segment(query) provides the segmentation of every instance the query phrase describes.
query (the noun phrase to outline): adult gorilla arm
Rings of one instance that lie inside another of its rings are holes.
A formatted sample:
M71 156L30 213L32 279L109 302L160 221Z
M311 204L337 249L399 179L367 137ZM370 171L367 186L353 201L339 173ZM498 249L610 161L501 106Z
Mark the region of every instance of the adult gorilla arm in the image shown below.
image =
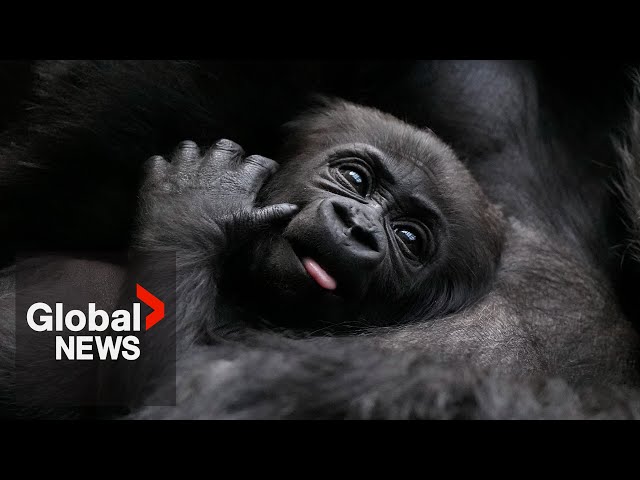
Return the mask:
M495 370L478 369L465 362L439 362L421 348L406 347L397 351L389 351L372 344L365 338L335 338L297 340L263 337L193 351L178 364L177 407L144 407L127 417L133 419L593 419L601 418L622 419L640 418L640 393L624 387L595 385L577 388L569 385L564 379L539 375L526 377L497 374ZM162 399L166 393L161 388L145 402L153 405L155 398Z
M193 352L178 364L177 407L146 407L131 418L159 419L196 418L389 418L397 419L510 418L580 419L585 418L638 418L640 414L640 393L624 386L637 384L637 336L626 320L610 315L616 311L616 302L599 273L585 270L569 251L556 250L519 224L514 226L505 255L511 267L499 274L496 288L475 307L447 318L395 328L374 335L337 338L288 339L259 334L213 348ZM568 283L566 272L573 272ZM153 396L145 403L153 404Z

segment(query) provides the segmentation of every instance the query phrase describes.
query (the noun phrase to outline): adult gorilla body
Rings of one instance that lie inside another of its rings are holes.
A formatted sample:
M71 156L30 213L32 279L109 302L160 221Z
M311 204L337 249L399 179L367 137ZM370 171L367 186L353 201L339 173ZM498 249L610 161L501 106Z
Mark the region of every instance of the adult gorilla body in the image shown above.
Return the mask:
M419 75L398 75L399 83L410 83L412 88L380 90L373 84L365 99L432 128L459 151L491 200L502 207L509 223L506 246L492 291L472 307L444 318L376 331L366 336L331 338L285 339L276 335L251 336L243 341L196 351L179 364L178 386L182 400L176 408L149 407L135 414L140 417L280 418L285 417L353 418L514 417L582 417L602 410L611 415L629 414L628 410L605 409L614 406L634 407L632 392L622 397L594 395L586 386L636 385L637 338L620 310L611 283L608 226L601 224L613 207L603 177L616 162L605 144L609 127L624 114L613 111L610 116L589 117L586 140L579 144L574 132L554 109L560 104L542 89L541 73L526 62L437 62L415 68ZM42 66L36 108L5 137L5 145L3 198L22 202L19 211L3 211L16 234L15 244L35 248L57 248L122 246L128 237L118 221L132 218L132 204L135 188L131 167L154 152L168 151L177 142L189 137L206 144L222 136L234 139L252 151L274 155L277 124L287 120L297 107L295 100L284 111L261 97L251 114L239 106L217 105L206 69L181 63L140 66L135 64L107 65L89 63ZM93 217L105 213L108 194L114 225L94 225L78 233L88 209ZM312 88L362 100L350 87L325 79ZM222 91L240 89L230 96L256 98L253 92L213 81ZM79 204L60 192L80 184L75 194L92 201ZM119 178L126 195L113 196L114 178ZM402 94L407 91L419 94L418 109ZM101 183L78 182L84 174ZM266 392L283 392L282 396L264 396ZM524 373L540 380L522 380ZM273 124L264 118L272 113Z

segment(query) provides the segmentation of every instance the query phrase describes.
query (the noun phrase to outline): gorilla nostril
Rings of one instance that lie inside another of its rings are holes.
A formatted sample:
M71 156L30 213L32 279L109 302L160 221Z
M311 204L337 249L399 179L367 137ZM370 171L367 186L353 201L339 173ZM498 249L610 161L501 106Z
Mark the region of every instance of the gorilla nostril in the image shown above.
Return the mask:
M380 252L380 246L375 235L370 231L366 229L359 225L354 225L351 229L351 236L357 241L367 247L371 250L376 252Z

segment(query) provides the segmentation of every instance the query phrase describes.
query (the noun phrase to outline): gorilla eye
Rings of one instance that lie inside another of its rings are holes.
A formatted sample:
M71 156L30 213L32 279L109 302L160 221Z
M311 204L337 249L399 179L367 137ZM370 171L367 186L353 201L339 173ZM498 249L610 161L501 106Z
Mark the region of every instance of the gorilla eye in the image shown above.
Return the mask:
M420 260L424 259L427 255L429 235L426 232L424 227L411 223L398 223L393 226L393 230L404 252L413 258Z
M363 197L365 197L370 194L370 188L371 184L369 172L363 167L358 165L349 164L347 165L342 165L337 169L339 177L343 184Z

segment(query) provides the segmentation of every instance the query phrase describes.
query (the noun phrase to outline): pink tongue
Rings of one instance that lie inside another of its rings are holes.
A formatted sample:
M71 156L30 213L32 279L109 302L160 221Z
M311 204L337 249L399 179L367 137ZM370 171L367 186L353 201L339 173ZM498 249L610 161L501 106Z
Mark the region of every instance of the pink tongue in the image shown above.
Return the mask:
M302 262L308 274L323 288L330 290L334 290L337 286L336 282L318 263L313 260L309 258L303 258Z

